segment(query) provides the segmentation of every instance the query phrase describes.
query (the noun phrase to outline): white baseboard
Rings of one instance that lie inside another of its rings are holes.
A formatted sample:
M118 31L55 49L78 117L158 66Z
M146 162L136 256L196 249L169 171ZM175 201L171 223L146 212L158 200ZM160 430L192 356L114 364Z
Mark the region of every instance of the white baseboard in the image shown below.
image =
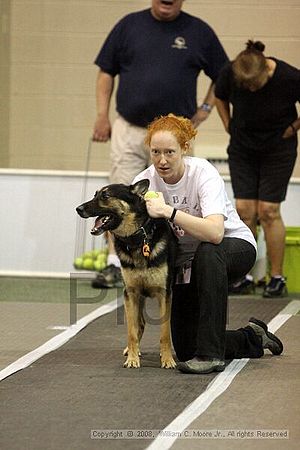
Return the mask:
M66 272L46 272L28 271L0 270L0 277L22 277L43 278L61 278L65 279L70 278L70 273Z
M84 279L91 280L95 278L97 272L89 271L80 271L80 270L72 272L50 272L28 271L16 271L10 270L6 271L4 270L0 270L0 277L22 277L39 278L68 279L72 276L74 278Z

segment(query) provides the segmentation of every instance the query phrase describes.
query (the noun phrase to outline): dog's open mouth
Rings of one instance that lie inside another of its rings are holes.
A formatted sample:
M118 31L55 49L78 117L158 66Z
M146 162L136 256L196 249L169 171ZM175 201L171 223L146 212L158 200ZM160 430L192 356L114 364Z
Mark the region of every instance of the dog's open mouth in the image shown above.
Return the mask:
M109 225L112 220L112 218L110 215L106 215L104 216L100 216L96 218L94 225L91 231L91 234L96 235L100 235L104 232L109 228Z

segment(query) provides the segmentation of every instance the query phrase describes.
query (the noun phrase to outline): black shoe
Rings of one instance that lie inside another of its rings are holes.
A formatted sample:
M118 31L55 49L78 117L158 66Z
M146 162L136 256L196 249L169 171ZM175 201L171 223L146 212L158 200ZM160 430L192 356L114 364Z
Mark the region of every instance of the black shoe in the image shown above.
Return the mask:
M267 284L266 282L266 278L264 277L260 279L256 282L256 287L265 288L266 284Z
M284 277L272 277L270 281L266 286L263 293L263 297L269 297L267 298L274 297L283 297L287 295L287 292L286 281Z
M122 287L123 285L123 281L121 273L121 269L112 264L111 264L105 268L100 272L98 273L96 277L92 282L92 287L95 288L113 288Z
M249 279L246 277L242 278L242 279L235 283L230 285L228 289L228 293L231 295L239 295L254 294L255 292L255 285L254 281Z
M283 345L279 338L275 336L275 335L268 331L268 328L266 324L262 321L251 317L249 320L249 325L254 331L256 335L261 337L262 339L262 345L264 349L268 349L275 355L279 355L282 353L283 349Z
M194 358L184 362L177 363L177 367L180 371L185 373L202 374L207 374L215 371L220 372L225 369L225 362L216 358L213 358L205 360L200 358Z

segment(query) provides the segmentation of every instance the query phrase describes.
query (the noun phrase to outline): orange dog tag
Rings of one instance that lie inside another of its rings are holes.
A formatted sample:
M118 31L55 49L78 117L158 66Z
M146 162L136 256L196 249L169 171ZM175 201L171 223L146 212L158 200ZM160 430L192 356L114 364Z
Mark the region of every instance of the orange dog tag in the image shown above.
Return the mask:
M142 250L143 256L148 257L150 256L150 248L148 244L146 242L143 246Z

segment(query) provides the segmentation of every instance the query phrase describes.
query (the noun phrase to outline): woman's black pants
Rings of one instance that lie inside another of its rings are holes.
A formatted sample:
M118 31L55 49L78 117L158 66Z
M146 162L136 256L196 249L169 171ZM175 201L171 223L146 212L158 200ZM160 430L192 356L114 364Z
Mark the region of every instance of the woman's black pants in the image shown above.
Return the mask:
M191 280L189 284L177 284L173 286L171 326L173 345L177 356L180 361L186 361L196 356L222 359L247 358L245 357L256 358L263 356L263 350L261 340L254 332L250 326L232 331L226 329L228 285L236 281L248 273L255 263L256 255L255 248L247 241L237 238L224 238L222 242L217 245L201 241L196 251L192 264Z

